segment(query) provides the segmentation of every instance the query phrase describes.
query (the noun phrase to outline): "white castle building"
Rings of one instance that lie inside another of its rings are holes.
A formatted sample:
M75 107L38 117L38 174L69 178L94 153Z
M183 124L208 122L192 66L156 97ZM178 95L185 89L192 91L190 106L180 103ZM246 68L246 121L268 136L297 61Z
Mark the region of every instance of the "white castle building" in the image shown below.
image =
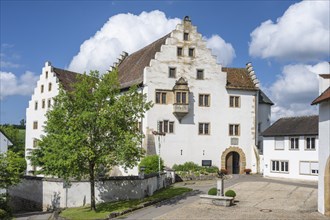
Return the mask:
M151 101L155 104L146 114L140 124L142 130L145 135L142 146L148 154L159 154L164 160L166 166L171 167L175 164L181 164L188 161L192 161L200 165L211 165L227 169L229 173L243 173L245 168L249 168L258 173L260 157L258 147L260 133L270 125L270 108L273 103L268 98L259 88L259 83L250 62L243 68L225 68L218 64L202 37L191 23L189 17L185 17L183 21L170 33L138 51L129 55L125 52L114 66L118 69L120 83L123 91L133 85L138 85L141 92L147 95L147 101ZM35 146L37 141L43 133L42 126L45 120L45 112L51 106L52 98L58 94L58 83L64 83L66 89L70 89L70 82L73 82L75 73L54 68L47 62L27 109L26 148L27 153ZM167 135L159 137L153 134L154 130ZM33 171L33 167L28 164L28 171Z

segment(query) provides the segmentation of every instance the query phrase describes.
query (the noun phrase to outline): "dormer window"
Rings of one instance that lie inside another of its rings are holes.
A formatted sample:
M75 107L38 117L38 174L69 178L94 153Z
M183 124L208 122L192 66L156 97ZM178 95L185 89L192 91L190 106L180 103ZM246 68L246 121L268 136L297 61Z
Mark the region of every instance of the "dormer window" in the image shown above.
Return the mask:
M181 47L177 47L177 56L183 56L183 48Z
M183 36L184 40L184 41L188 41L189 39L189 33L187 33L185 32Z

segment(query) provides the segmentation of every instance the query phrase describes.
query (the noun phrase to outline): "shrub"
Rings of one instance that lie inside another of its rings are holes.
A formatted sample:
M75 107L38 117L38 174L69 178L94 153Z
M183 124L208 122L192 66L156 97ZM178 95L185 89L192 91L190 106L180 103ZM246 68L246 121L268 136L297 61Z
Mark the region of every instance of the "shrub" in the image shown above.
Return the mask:
M225 196L232 197L236 197L236 195L235 191L231 190L227 190L225 193Z
M185 162L185 163L181 165L176 165L175 163L172 168L176 171L197 171L201 170L201 166L200 166L197 164L193 162Z
M205 167L205 171L208 173L217 173L219 171L218 167L212 166L210 167Z
M159 169L158 155L147 155L149 156L144 157L141 161L138 167L140 171L140 169L142 166L145 167L144 173L147 174L158 173ZM161 164L161 171L163 171L164 166L164 162L161 158L160 162Z
M208 195L217 195L217 188L214 187L212 188L208 191Z
M10 219L10 214L6 211L2 209L0 209L0 219Z

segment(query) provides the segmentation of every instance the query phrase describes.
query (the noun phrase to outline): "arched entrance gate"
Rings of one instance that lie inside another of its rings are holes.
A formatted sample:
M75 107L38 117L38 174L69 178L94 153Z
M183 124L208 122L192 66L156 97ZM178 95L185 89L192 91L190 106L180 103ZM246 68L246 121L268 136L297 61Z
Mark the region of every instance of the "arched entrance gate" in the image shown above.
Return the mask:
M244 153L242 149L238 147L229 147L222 153L221 160L221 167L222 169L226 169L228 172L228 174L243 174L246 167L246 158Z

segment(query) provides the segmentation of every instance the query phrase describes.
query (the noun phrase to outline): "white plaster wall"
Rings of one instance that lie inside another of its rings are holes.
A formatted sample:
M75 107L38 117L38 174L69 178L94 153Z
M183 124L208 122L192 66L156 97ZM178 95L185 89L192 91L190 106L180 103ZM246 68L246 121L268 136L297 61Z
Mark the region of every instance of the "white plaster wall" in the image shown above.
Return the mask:
M309 180L313 180L318 181L318 175L303 175L299 174L299 167L300 161L311 161L316 162L318 161L319 141L316 135L316 150L305 150L305 137L300 135L299 140L299 150L289 150L289 137L284 137L284 150L275 150L275 141L274 137L264 137L263 143L264 145L264 177L277 177L294 179ZM289 161L289 173L283 173L271 172L271 160L280 160Z
M262 132L264 131L270 126L271 122L271 105L267 104L259 104L258 107L258 123L260 126L261 127L256 129L260 129L258 131L258 140L260 152L261 153L263 154L263 141ZM262 167L260 164L260 168L262 169Z
M0 131L0 154L5 153L6 153L8 149L8 145L9 146L13 145L9 139Z
M319 159L319 169L318 190L318 211L324 214L325 213L324 206L324 180L325 168L327 160L327 159L330 155L330 101L328 100L323 102L319 104L319 155L318 153Z
M181 124L173 114L173 104L154 104L153 108L147 112L143 125L145 133L148 129L157 130L157 122L164 120L174 121L174 133L160 138L161 146L160 154L164 161L166 166L171 167L175 164L181 164L188 161L192 161L201 165L201 160L212 160L212 165L221 166L221 156L223 151L230 146L230 138L228 134L229 123L237 123L241 124L241 132L240 141L238 146L242 148L247 158L247 167L253 168L253 164L251 148L254 144L254 137L251 130L254 125L254 92L234 90L226 90L226 74L218 64L203 40L201 35L196 31L196 27L188 25L184 26L189 32L190 41L183 41L183 33L184 27L181 23L171 34L170 38L166 40L166 45L161 46L161 52L157 53L154 60L151 60L150 67L146 67L144 71L144 92L147 96L148 101L155 101L155 89L172 90L175 83L180 77L184 77L188 82L188 86L190 91L189 98L189 113L182 119ZM229 94L241 95L241 109L229 109ZM206 94L210 94L210 107L198 107L198 97L200 93ZM198 135L198 122L210 122L210 135ZM204 69L204 80L196 80L196 69ZM176 79L168 77L169 67L176 67ZM188 53L188 47L195 47L195 57L189 57ZM176 56L177 50L177 46L182 46L184 55L181 57ZM156 151L158 154L158 140L156 140ZM233 111L238 112L233 115Z
M36 139L41 139L42 135L44 135L43 127L46 120L45 114L49 110L48 105L48 99L52 99L53 104L53 98L58 95L59 89L59 85L56 81L57 77L56 79L55 73L52 72L52 67L50 63L46 62L44 67L42 68L42 72L35 88L27 109L26 110L26 130L25 149L25 153L27 164L27 173L28 175L30 170L31 172L33 169L27 156L29 156L31 151L33 148L33 141L36 137ZM38 120L38 129L33 129L33 122ZM48 91L48 84L52 82L52 87L51 91ZM42 108L42 100L45 99L45 109ZM38 108L39 109L35 110L35 101L38 101ZM44 85L44 91L45 92L41 93L41 85ZM48 71L48 77L46 80L46 71Z

